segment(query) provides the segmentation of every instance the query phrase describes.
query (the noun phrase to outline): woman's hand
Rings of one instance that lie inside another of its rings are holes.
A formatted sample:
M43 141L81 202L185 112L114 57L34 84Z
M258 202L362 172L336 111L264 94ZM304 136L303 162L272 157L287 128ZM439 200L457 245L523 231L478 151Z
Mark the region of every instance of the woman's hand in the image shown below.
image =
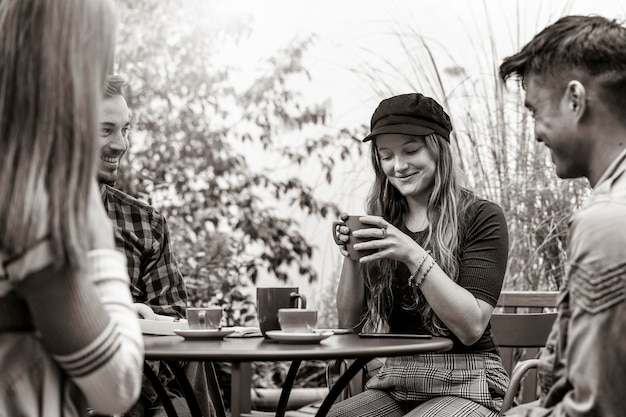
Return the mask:
M339 217L341 223L336 225L334 232L335 236L335 241L338 245L340 253L345 257L349 257L349 254L345 244L349 241L350 230L348 226L344 223L347 219L349 215L346 213L341 213ZM339 244L339 241L345 243L343 244Z
M368 216L361 217L361 222L372 225L372 228L356 230L352 232L353 236L362 239L368 239L368 241L356 243L354 246L355 250L362 250L371 249L378 250L374 253L360 258L361 263L371 262L385 258L393 259L409 265L412 260L418 259L425 254L425 250L410 237L388 222L383 218L379 216Z

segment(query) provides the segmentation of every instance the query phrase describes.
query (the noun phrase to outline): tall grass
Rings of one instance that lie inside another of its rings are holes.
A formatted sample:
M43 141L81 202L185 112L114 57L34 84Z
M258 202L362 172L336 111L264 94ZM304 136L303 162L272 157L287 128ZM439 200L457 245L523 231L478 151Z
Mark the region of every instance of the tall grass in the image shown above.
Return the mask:
M505 289L528 290L557 290L562 283L568 218L589 192L585 181L562 181L557 178L548 151L534 140L533 126L524 108L524 92L520 86L512 83L505 87L498 79L497 70L502 58L497 47L498 43L485 9L489 37L473 44L476 60L471 70L463 66L435 40L426 38L413 26L395 27L393 36L404 52L405 61L380 59L372 66L373 57L379 58L379 51L373 51L352 71L367 83L380 99L396 94L417 91L436 98L450 113L454 127L452 144L459 164L465 174L467 185L480 195L501 205L506 214L510 239L509 261L504 285ZM509 36L517 44L513 45L512 53L529 39L520 41L519 20Z

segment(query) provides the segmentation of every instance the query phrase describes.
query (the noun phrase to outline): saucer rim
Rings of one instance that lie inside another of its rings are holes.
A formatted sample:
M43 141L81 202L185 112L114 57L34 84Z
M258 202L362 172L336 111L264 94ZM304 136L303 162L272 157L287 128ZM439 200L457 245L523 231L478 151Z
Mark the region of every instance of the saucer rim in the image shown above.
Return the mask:
M266 335L271 339L279 341L299 342L300 341L304 342L311 341L320 341L325 339L335 334L331 330L320 332L286 332L282 330L271 330L266 332Z
M173 329L173 332L178 335L185 338L193 338L197 339L202 338L222 338L231 334L237 330L228 328L223 328L221 329Z

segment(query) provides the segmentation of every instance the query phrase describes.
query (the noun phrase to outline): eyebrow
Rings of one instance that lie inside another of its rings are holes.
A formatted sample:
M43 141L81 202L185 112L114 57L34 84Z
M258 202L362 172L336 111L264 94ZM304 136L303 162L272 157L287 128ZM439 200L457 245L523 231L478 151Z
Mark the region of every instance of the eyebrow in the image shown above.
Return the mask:
M100 122L101 125L114 126L117 124L115 123L104 121L105 122ZM130 120L123 125L124 127L128 126L132 125L131 124Z

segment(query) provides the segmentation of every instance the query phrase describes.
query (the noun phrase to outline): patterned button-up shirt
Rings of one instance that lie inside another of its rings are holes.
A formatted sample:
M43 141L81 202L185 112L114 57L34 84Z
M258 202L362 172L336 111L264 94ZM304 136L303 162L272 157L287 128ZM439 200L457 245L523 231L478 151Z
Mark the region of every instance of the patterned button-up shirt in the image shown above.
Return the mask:
M187 291L182 276L170 245L169 231L165 218L151 206L119 190L101 183L100 190L107 213L113 224L117 248L123 251L127 258L128 270L131 281L131 292L135 302L148 304L158 314L162 314L184 318L187 304Z
M559 296L558 307L558 317L540 359L539 371L542 393L539 404L525 405L513 409L504 415L529 417L558 416L580 417L585 416L626 416L626 150L611 165L597 183L592 194L582 209L571 218L569 234L566 273L566 283Z
M100 190L104 205L110 219L113 223L116 247L126 255L131 285L130 289L134 302L148 304L155 313L185 318L187 291L180 271L170 245L169 231L165 218L151 206L111 186L100 184ZM158 375L170 396L182 396L177 391L173 373L165 363L157 361L149 361L150 365ZM142 402L148 403L148 407L157 405L157 393L144 375L141 397L143 398L124 416L128 417L143 414Z

